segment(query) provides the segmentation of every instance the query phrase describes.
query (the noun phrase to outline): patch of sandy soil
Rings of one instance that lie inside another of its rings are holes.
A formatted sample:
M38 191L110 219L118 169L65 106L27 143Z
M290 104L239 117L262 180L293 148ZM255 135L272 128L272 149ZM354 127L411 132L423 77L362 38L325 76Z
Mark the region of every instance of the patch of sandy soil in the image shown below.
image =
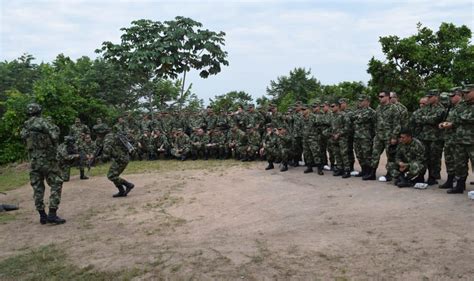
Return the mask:
M474 279L474 201L469 200L466 194L448 196L444 191L432 186L426 190L400 189L389 183L366 182L358 178L343 179L334 177L327 171L324 176L303 173L304 167L292 168L284 174L276 170L264 171L265 162L256 162L249 165L217 169L131 175L124 177L135 183L136 187L127 198L113 199L114 187L105 177L95 177L83 182L76 177L64 185L62 205L59 213L69 221L64 226L40 226L31 198L32 192L28 186L10 192L5 200L20 203L17 219L0 226L0 260L53 242L65 250L71 262L82 267L91 265L100 270L143 269L143 275L136 279L246 279L250 280L287 279L300 280L333 279L462 280Z

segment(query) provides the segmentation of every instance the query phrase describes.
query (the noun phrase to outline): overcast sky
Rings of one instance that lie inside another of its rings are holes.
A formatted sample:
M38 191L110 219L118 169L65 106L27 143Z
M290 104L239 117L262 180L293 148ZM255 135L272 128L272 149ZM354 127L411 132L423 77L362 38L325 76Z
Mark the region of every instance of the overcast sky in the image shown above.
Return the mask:
M131 21L144 18L159 21L172 20L176 16L189 17L202 23L205 28L226 33L226 44L225 49L228 53L229 66L223 68L221 73L202 80L195 71L188 76L193 85L193 91L207 103L209 98L235 90L243 90L256 97L263 95L269 82L297 67L311 69L312 75L325 84L334 84L344 81L368 81L367 64L371 57L383 58L377 38L388 35L408 36L416 32L417 22L436 30L442 22L451 22L457 25L466 25L474 31L474 0L464 0L348 1L138 1L103 0L85 1L0 0L0 60L12 60L26 53L32 54L38 63L52 61L60 52L74 59L84 56L96 57L94 50L100 47L103 41L119 42L122 27L129 27Z

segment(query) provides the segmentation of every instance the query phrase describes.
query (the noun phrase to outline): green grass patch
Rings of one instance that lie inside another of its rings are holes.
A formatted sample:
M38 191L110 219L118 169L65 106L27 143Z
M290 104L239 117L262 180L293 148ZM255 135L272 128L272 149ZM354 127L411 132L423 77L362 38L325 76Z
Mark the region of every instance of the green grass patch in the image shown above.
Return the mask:
M194 161L190 160L186 161L168 160L159 160L155 161L134 161L130 162L123 174L133 174L157 172L183 171L190 170L203 170L216 171L231 167L238 166L247 167L251 165L250 163L231 160L198 160ZM8 166L0 167L0 192L4 192L18 188L29 183L29 175L27 165L23 164L16 166ZM101 164L91 168L92 169L85 173L90 176L105 176L110 166L110 161L109 163ZM74 167L71 170L71 175L74 176L79 174L79 170Z
M32 251L8 258L0 262L0 280L82 280L86 281L103 280L130 280L144 273L136 269L129 269L118 271L96 271L92 265L84 268L80 268L67 262L67 257L63 250L54 245L48 245Z
M0 212L0 225L5 224L10 221L12 221L16 219L16 218L15 214L13 214L6 212Z

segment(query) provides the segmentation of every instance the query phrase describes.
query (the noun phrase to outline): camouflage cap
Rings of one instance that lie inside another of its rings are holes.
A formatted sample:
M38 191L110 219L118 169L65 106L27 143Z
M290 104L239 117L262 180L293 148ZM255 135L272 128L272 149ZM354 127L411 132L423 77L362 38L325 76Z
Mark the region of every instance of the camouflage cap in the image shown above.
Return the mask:
M428 91L425 95L427 97L435 96L439 96L439 90L437 89L432 89Z
M311 106L314 108L321 106L320 105L320 103L314 102L313 102Z
M359 102L360 101L368 100L370 98L366 95L359 95L358 98Z
M41 107L39 104L35 103L31 103L27 105L27 113L31 115L34 114L42 113L41 112L42 108Z
M348 102L346 98L341 98L337 101L340 103L347 103Z
M70 135L64 137L64 141L67 143L74 143L75 141L75 137L73 136L68 136Z
M326 100L322 103L325 105L330 105L330 104L329 100Z
M266 128L272 128L273 126L273 124L271 123L267 123L266 126Z
M253 126L249 124L249 125L246 126L246 129L249 130L255 128Z
M303 105L305 104L301 105L301 108L302 110L306 110L308 108L307 105Z
M474 90L474 84L466 84L462 90L464 93L468 93Z
M460 86L456 87L454 87L450 89L450 91L452 94L461 93L463 88Z

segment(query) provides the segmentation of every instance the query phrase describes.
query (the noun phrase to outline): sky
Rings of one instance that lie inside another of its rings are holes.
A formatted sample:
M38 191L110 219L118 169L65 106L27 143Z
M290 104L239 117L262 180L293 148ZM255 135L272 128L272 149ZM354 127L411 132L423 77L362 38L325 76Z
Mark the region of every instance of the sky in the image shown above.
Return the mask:
M215 31L224 31L226 43L224 50L228 52L229 66L223 67L221 72L206 79L200 78L196 70L188 74L186 80L193 84L192 90L208 104L210 98L232 91L245 91L256 98L265 94L270 82L298 67L303 67L311 70L311 74L323 84L336 84L343 81L360 81L367 83L370 78L366 71L370 57L384 59L378 40L380 36L394 35L405 37L416 33L416 23L420 23L436 31L442 22L450 22L459 25L465 25L474 31L474 0L412 0L390 1L377 0L354 1L347 0L303 1L219 1L203 0L199 1L105 0L62 0L28 0L0 0L0 61L10 61L27 52L36 58L36 63L52 61L60 52L74 59L84 56L96 57L95 49L99 48L104 41L120 42L121 27L129 27L132 20L147 19L158 21L172 20L177 16L189 17L202 23L203 27Z

